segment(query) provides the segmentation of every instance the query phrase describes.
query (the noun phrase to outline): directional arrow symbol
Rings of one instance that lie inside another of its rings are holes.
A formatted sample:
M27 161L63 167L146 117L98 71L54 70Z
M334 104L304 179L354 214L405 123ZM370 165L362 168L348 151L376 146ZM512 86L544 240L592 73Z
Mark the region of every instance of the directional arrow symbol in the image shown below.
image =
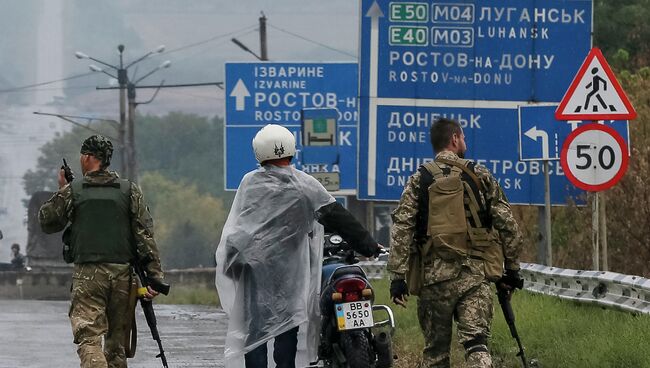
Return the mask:
M245 108L245 98L251 96L249 91L242 80L243 79L239 79L229 96L235 97L236 103L236 111L243 111Z
M366 13L366 17L371 17L370 37L369 74L369 118L368 145L369 149L368 158L368 189L367 191L369 196L374 196L376 192L376 158L377 154L376 150L377 134L377 100L378 80L379 22L379 18L384 17L382 10L375 0Z
M545 131L536 129L536 126L534 126L523 134L527 136L527 137L535 141L537 141L540 137L542 140L542 159L549 159L549 142L548 133Z
M377 86L378 64L379 34L379 18L384 17L384 15L380 7L375 0L366 14L366 17L371 17L370 46L370 76L369 97L377 97Z

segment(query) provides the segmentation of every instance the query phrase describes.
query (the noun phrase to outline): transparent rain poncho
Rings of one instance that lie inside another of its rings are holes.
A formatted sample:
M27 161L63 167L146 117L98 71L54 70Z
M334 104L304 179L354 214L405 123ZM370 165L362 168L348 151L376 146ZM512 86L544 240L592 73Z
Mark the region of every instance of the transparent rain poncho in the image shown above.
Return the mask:
M335 201L316 179L303 172L290 167L279 167L267 165L247 174L243 179L235 197L216 252L216 284L223 309L230 316L225 347L226 367L243 367L243 355L276 336L300 325L300 336L306 335L307 359L314 360L319 331L318 295L320 291L320 275L322 264L323 228L316 220L316 210Z

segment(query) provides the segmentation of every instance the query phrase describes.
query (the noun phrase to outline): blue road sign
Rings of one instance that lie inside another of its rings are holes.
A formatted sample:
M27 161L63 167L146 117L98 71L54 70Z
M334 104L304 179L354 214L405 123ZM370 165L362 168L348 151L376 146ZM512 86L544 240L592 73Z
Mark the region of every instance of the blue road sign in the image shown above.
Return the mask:
M520 161L518 151L517 109L493 109L445 108L380 106L377 113L378 125L377 135L387 140L377 152L376 163L376 186L381 189L373 198L380 200L391 200L398 199L410 175L424 162L434 158L429 139L430 124L412 124L420 118L423 123L425 116L428 122L438 117L452 118L466 123L464 129L468 150L465 156L485 166L492 171L504 190L511 203L544 205L544 176L542 163L537 161ZM568 196L575 200L583 192L574 187L564 175L559 161L550 163L551 201L554 205L566 204ZM359 181L360 188L367 188L368 178L360 174ZM367 170L366 162L360 160L360 171Z
M531 160L559 160L563 144L567 136L580 125L592 123L594 121L560 121L555 119L554 113L557 105L535 105L521 106L519 109L519 144L520 160L524 161ZM629 135L628 122L625 120L604 120L603 124L610 126L616 130L625 141L629 148Z
M433 119L440 114L455 118L465 125L469 148L468 156L480 162L503 162L503 166L486 164L503 183L506 193L513 203L543 204L543 177L527 163L518 161L518 106L534 102L559 102L590 46L592 0L505 0L453 0L421 1L361 0L360 81L359 178L358 198L373 200L398 200L405 182L387 171L398 160L407 160L404 169L413 169L398 176L404 177L416 170L418 159L431 158L428 130ZM564 203L565 196L573 194L570 190L555 194L553 203Z
M225 85L226 101L225 130L225 185L227 190L235 190L246 172L253 170L257 165L251 146L251 141L258 130L265 125L270 123L282 125L291 130L297 138L298 151L294 161L296 167L307 172L340 172L341 190L356 190L357 154L357 126L358 67L356 63L256 63L226 63L226 81ZM338 139L340 158L338 164L324 164L302 165L300 155L301 145L301 112L302 108L336 108L338 112L339 135Z

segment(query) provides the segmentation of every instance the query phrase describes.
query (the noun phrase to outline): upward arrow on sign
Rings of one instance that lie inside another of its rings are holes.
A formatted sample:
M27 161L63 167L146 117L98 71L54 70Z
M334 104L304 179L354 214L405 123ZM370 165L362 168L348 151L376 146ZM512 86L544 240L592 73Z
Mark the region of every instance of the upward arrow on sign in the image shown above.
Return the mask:
M384 17L382 10L375 0L365 15L371 18L370 43L370 50L369 93L369 102L368 141L369 147L376 147L377 135L377 106L378 74L379 52L379 18ZM375 195L376 161L376 150L371 149L368 155L368 178L369 176L368 191L368 195Z
M249 91L242 80L243 79L239 79L235 86L230 94L231 97L235 97L236 105L236 111L241 111L245 110L245 98L251 96Z
M636 118L636 112L630 102L601 52L598 48L592 48L564 96L555 113L556 120L630 120Z

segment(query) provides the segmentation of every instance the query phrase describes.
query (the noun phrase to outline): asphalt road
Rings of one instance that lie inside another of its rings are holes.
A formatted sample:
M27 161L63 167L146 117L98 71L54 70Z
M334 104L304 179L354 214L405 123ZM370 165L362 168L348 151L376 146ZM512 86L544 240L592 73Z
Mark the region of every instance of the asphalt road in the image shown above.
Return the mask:
M70 302L62 301L36 301L0 300L0 368L53 368L78 367L79 363L67 315ZM213 307L186 305L155 305L159 329L170 367L223 367L223 350L227 324L226 316L222 311ZM163 366L157 357L158 348L151 336L143 316L138 306L138 345L136 357L129 360L129 368L158 368Z

